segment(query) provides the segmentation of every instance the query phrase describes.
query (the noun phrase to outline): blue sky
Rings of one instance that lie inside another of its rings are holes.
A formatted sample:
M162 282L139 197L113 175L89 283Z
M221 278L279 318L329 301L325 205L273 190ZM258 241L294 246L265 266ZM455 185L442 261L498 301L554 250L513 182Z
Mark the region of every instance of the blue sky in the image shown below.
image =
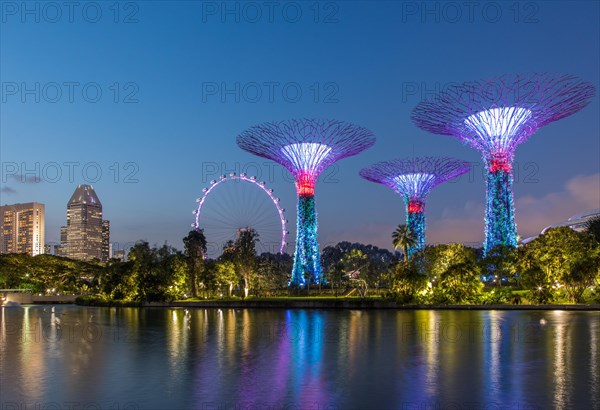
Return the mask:
M91 182L103 204L105 217L111 220L113 242L126 243L140 239L179 246L194 219L191 212L215 165L227 171L254 163L268 171L264 161L240 150L235 143L236 134L259 122L299 117L335 118L361 124L376 133L377 145L362 154L339 162L330 181L317 184L321 244L349 240L389 247L390 232L404 220L402 200L389 189L358 178L359 169L376 161L412 155L446 155L477 162L480 154L449 137L432 135L416 128L410 121L410 111L431 90L453 82L474 80L507 73L554 72L573 74L600 86L600 10L597 1L477 2L471 11L461 2L274 2L273 13L264 2L228 2L225 10L222 2L80 2L74 10L40 3L2 2L0 18L0 75L2 95L0 119L1 203L37 201L47 204L46 242L58 242L60 225L65 224L65 206L77 184ZM527 236L585 209L600 207L600 152L598 97L582 112L545 127L517 150L516 161L520 171L514 187L519 234ZM435 188L427 204L429 242L474 242L483 240L484 181L478 171L474 176ZM269 181L286 208L293 238L295 197L293 186L279 170ZM40 175L41 183L24 182L11 174Z

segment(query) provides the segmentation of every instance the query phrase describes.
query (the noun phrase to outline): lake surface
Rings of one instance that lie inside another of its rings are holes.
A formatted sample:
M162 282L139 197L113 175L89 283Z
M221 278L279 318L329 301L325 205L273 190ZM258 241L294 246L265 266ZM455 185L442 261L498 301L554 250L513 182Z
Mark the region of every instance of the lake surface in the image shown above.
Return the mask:
M71 306L28 306L0 308L0 410L71 410L198 409L215 410L240 409L481 409L600 409L600 312L529 311L497 311L291 310L104 308Z

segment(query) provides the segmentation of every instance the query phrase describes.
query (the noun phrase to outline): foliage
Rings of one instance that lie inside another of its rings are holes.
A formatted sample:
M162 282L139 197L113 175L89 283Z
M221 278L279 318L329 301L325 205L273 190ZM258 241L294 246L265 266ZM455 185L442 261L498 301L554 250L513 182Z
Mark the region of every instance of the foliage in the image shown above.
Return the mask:
M5 254L0 256L0 288L13 288L30 289L35 293L49 294L47 293L79 293L84 286L88 287L95 287L103 267L96 262L82 262L52 255L38 255L34 257L26 254Z
M441 276L439 283L433 289L433 301L436 303L450 304L473 303L477 303L480 295L483 289L483 285L480 279L480 268L472 259L467 261L451 264Z
M366 245L344 241L332 246L328 246L323 249L322 254L323 269L328 283L339 288L343 288L350 285L350 279L346 274L348 266L344 262L345 256L354 250L360 251L366 258L361 268L362 278L366 280L369 286L375 288L382 287L390 287L393 274L393 269L398 260L393 253L386 249L382 249L372 245ZM350 262L347 258L345 262Z
M519 263L523 271L524 286L542 295L533 297L541 303L545 303L548 299L546 293L552 293L563 287L569 300L575 303L580 301L585 289L593 284L598 271L598 260L600 251L598 245L593 236L585 232L577 232L567 227L551 228L544 234L524 246L520 253ZM543 273L538 272L538 267Z
M215 279L217 286L227 289L227 296L231 298L233 289L238 286L240 281L241 277L237 271L233 262L227 261L220 261L215 264L214 270L215 274Z
M413 263L399 263L396 267L393 283L391 290L396 299L399 303L417 303L426 301L427 294L430 289L430 283L425 275L421 273L417 265Z
M498 286L502 286L503 279L509 282L516 282L516 272L517 250L511 246L499 245L488 251L486 256L481 260L482 274L491 282Z
M600 216L595 216L597 217L592 218L586 222L586 232L593 236L596 241L600 243Z
M202 229L194 229L188 233L188 234L183 240L187 266L187 279L189 283L191 296L193 297L197 297L198 291L198 287L203 285L200 282L201 280L201 276L204 266L204 256L207 251L207 242Z
M237 239L234 244L233 256L233 260L237 271L241 276L244 283L244 296L247 297L249 293L253 281L256 274L256 243L258 240L259 235L254 229L248 228L240 231Z
M480 298L480 303L485 304L520 304L520 296L514 294L512 287L502 287L500 288L494 288L487 292L483 292Z
M518 303L521 295L529 302L542 304L551 302L600 303L600 245L590 232L575 232L569 228L555 228L515 250L509 247L493 248L484 258L474 249L458 244L430 246L411 255L410 260L398 261L396 256L387 250L357 243L343 242L324 248L322 257L324 272L330 285L318 293L338 296L350 291L349 287L358 288L364 297L367 289L385 288L390 297L402 303ZM201 232L190 232L184 240L185 254L170 246L152 247L142 240L131 249L128 263L113 258L107 262L84 262L51 255L0 254L0 287L28 289L35 293L48 294L69 293L94 296L98 303L136 303L175 300L191 296L194 285L203 299L211 299L223 294L233 297L243 288L244 296L253 295L263 297L277 295L289 285L293 262L291 255L269 254L256 255L257 234L250 229L241 230L237 240L227 244L222 256L216 260L204 260L205 241ZM509 278L510 285L484 290L481 276Z
M552 301L554 295L551 281L547 274L537 265L534 265L529 268L522 271L522 283L525 288L529 289L528 299L535 303L542 304Z
M174 248L166 245L160 248L150 248L148 243L144 241L138 241L130 251L128 258L132 263L131 269L135 290L133 293L133 300L144 302L162 301L166 301L183 298L186 287L187 277L185 269L187 265L183 255Z
M462 263L470 263L475 264L477 261L476 251L472 248L467 247L461 244L453 244L447 245L428 246L422 251L414 255L412 262L419 266L423 273L435 284L439 281L443 273L447 271L452 265Z
M398 225L397 229L392 233L392 237L394 249L402 249L404 256L404 261L408 263L409 257L409 250L417 247L418 243L417 239L414 233L410 229L407 225Z

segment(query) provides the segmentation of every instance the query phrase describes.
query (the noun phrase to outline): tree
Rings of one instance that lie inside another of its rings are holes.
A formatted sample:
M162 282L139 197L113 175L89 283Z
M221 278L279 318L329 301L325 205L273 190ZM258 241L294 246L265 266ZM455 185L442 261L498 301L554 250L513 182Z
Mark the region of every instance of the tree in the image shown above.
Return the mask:
M415 254L413 262L419 266L422 271L431 281L435 283L439 281L443 273L447 271L452 265L460 263L477 263L476 250L465 246L461 244L442 244L444 245L428 246L420 253Z
M482 259L481 264L483 272L489 277L493 277L494 278L493 282L498 286L502 286L502 281L506 279L508 282L515 280L516 268L516 262L517 252L515 248L508 246L499 245L488 251L486 256Z
M443 273L439 284L434 292L434 298L437 302L453 304L464 303L473 303L477 302L483 288L483 284L480 280L480 267L473 261L469 260L465 262L453 264Z
M286 253L281 254L263 253L258 259L258 278L259 280L255 286L261 286L265 289L279 289L286 288L291 279L291 272L293 265L293 257Z
M600 216L596 216L596 217L589 219L586 223L586 231L595 238L596 242L600 242Z
M538 267L543 270L546 276L543 283L550 283L553 289L563 289L571 301L580 300L583 291L593 283L593 279L596 274L590 266L594 264L593 259L599 252L598 244L588 232L577 232L568 227L560 227L551 229L525 246L522 255L521 265L526 264L525 268ZM544 289L545 285L540 283L537 287ZM538 277L538 282L542 281Z
M234 245L234 259L236 267L244 282L244 297L248 296L253 277L256 273L256 243L258 240L259 235L253 228L244 228L239 231L239 235Z
M152 301L160 298L159 281L155 270L156 260L156 254L146 241L139 241L129 250L128 259L131 263L135 299L139 301Z
M215 281L219 287L225 287L229 290L227 291L228 297L231 297L233 288L239 284L240 279L240 275L236 271L234 263L229 261L220 261L215 264Z
M398 260L389 250L376 247L372 245L367 245L342 241L333 246L328 246L323 249L322 256L322 264L324 273L332 287L337 283L337 287L341 287L345 283L343 258L353 250L360 251L367 257L361 265L361 273L366 281L372 286L377 287L384 285L389 285L393 276L393 269Z
M188 234L183 240L187 265L187 271L189 284L192 297L197 297L198 291L198 282L204 267L204 256L207 250L207 242L202 229L194 229L188 233Z
M396 229L392 234L393 243L394 249L402 249L404 254L404 259L405 263L408 262L409 258L408 250L415 247L417 244L417 239L413 232L409 229L407 225L399 225Z
M553 291L552 284L549 277L543 269L536 264L533 264L521 271L523 286L529 289L529 298L534 302L540 304L548 303L553 297Z
M426 276L421 273L417 264L413 263L398 263L396 267L392 288L392 292L396 295L397 300L402 303L412 303L418 301L419 294L426 290L429 283Z
M103 272L98 284L98 291L107 298L113 300L133 300L135 297L135 291L136 287L133 278L132 271L133 261L123 262L116 260L110 260Z
M600 257L597 255L590 255L577 260L573 263L568 271L563 276L563 280L565 284L565 289L570 301L574 303L578 303L582 302L582 298L584 291L595 283L596 276L600 269Z

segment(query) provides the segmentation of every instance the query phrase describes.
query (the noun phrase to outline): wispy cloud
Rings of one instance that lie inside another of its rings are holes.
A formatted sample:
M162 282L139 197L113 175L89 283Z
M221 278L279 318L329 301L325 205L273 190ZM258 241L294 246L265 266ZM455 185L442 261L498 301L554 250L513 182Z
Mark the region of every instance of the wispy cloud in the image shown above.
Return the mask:
M7 186L0 188L0 192L6 194L13 194L17 193L17 191L10 187Z
M578 175L569 180L562 191L550 193L538 198L528 195L516 198L516 217L519 234L523 237L537 235L545 226L561 222L580 212L593 209L600 208L600 173L589 175Z
M13 180L20 183L29 184L36 184L42 182L42 180L39 176L33 175L27 176L29 175L19 174L11 174L13 175L9 175L13 178Z

